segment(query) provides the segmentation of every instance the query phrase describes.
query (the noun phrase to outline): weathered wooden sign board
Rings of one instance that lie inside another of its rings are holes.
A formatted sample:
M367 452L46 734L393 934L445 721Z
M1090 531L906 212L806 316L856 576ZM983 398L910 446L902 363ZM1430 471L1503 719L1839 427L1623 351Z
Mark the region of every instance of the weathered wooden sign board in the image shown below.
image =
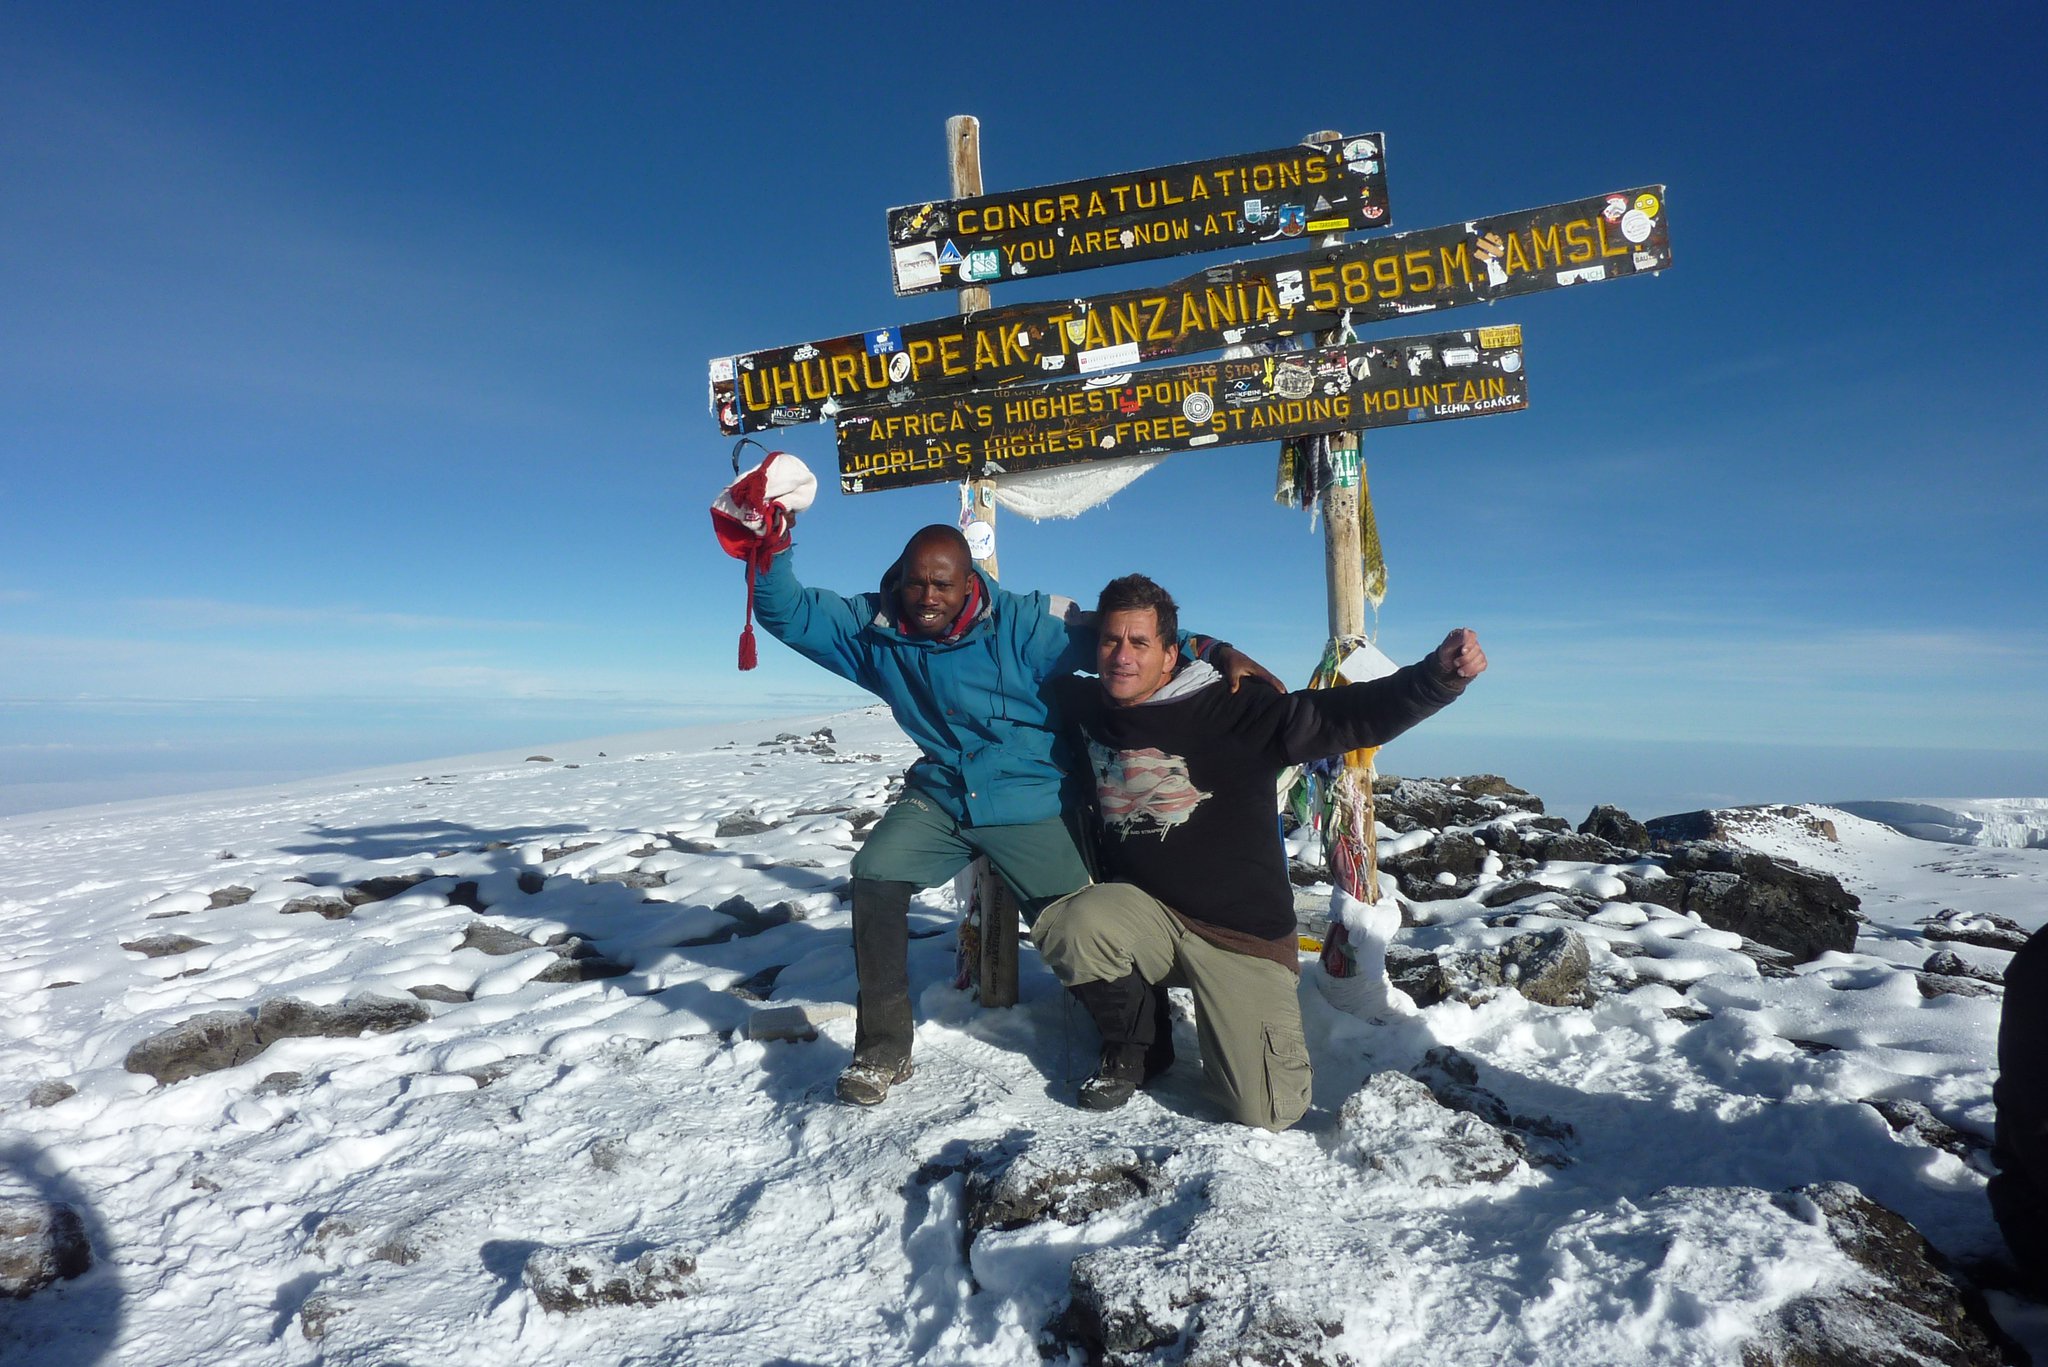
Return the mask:
M1370 133L1310 144L1012 191L889 209L887 224L896 294L906 295L1264 242L1293 240L1389 225L1383 134Z
M1663 185L1652 185L1492 217L1205 269L1170 283L1095 297L1024 304L713 360L712 400L722 431L734 435L820 420L836 407L891 403L1078 375L1337 326L1348 309L1353 325L1661 270L1672 262Z
M841 488L852 493L999 475L1117 457L1186 451L1323 433L1486 415L1527 407L1520 327L1509 325L1263 356L1210 361L997 392L946 397L898 406L845 411L837 419Z

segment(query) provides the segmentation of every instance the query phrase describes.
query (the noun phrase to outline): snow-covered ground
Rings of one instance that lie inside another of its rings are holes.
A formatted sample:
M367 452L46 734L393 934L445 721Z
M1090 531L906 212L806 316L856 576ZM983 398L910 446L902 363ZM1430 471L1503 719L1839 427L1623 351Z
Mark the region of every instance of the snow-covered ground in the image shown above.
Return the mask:
M1252 1276L1277 1305L1326 1310L1343 1328L1323 1349L1366 1363L1730 1363L1780 1306L1856 1276L1802 1205L1761 1195L1828 1179L1854 1183L1965 1261L1999 1254L1979 1166L1890 1127L1865 1100L1915 1101L1967 1135L1989 1137L1997 998L1920 994L1921 918L1956 909L2039 927L2048 914L2048 850L1936 846L1837 810L1835 843L1791 823L1759 825L1744 841L1841 877L1872 920L1857 948L1770 978L1724 934L1654 906L1615 901L1584 923L1598 970L1627 980L1589 1010L1533 1006L1514 993L1361 1021L1326 1004L1312 966L1302 981L1317 1105L1297 1130L1272 1136L1217 1123L1200 1094L1190 1022L1166 1085L1105 1116L1070 1105L1095 1056L1094 1032L1027 949L1017 1008L987 1012L954 989L951 894L926 893L913 915L918 1075L872 1112L836 1104L831 1083L850 1055L852 976L843 882L863 809L878 810L911 751L883 715L867 712L487 759L241 793L0 820L0 1186L72 1202L84 1212L99 1260L88 1275L0 1308L0 1360L57 1364L430 1363L1038 1363L1037 1334L1064 1306L1074 1259L1104 1249L1165 1300L1196 1265ZM1511 1109L1569 1124L1568 1167L1522 1166L1500 1182L1447 1181L1435 1137L1379 1092L1343 1109L1375 1073L1407 1070L1444 1044L1465 1052ZM279 1039L249 1062L164 1085L122 1067L135 1045L194 1016L293 996L316 1006L427 989L432 1019L384 1035ZM976 1150L1030 1144L1034 1152L1134 1154L1161 1174L1146 1193L1083 1218L963 1235L964 1166ZM532 1267L692 1258L681 1298L554 1314L535 1297ZM557 951L462 948L479 919L540 941L571 932L630 972L561 982ZM431 879L336 919L282 908L372 878L427 873ZM1430 903L1435 932L1498 940L1465 903ZM1620 881L1600 868L1550 866L1545 879L1613 899ZM793 1005L820 1022L815 1040L753 1038ZM2021 1302L1993 1299L2004 1320L2041 1353L2048 1330ZM121 947L165 934L200 942L153 957ZM758 742L831 726L831 747ZM720 820L750 810L767 830L719 836ZM1972 964L2000 968L2004 952L1961 947Z
M1921 839L1949 843L1997 847L2048 848L2048 798L2012 799L1931 799L1845 802L1842 809Z

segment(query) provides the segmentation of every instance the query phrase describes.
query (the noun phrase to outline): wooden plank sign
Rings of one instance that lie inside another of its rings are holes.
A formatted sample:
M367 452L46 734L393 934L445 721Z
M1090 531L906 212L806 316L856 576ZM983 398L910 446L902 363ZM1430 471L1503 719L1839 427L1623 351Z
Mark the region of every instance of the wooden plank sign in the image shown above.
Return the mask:
M1017 305L714 360L711 398L723 431L732 435L821 420L846 406L907 402L951 393L1062 378L1338 326L1345 309L1356 327L1413 314L1662 270L1672 260L1663 185L1653 185L1465 222L1213 267L1165 284L1099 296Z
M1527 394L1520 327L1509 325L1272 355L1210 361L1001 391L964 394L893 407L846 410L836 419L841 485L848 494L1008 474L1104 459L1267 441L1302 435L1486 415L1526 408Z
M887 224L896 294L906 295L1265 242L1280 242L1389 225L1382 133L1370 133L1310 144L1025 189L889 209Z

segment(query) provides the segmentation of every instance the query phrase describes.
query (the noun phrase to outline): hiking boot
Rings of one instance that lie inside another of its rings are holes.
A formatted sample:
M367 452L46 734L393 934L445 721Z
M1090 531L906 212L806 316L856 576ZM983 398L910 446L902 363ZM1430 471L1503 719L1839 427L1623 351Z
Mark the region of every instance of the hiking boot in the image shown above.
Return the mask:
M836 1094L841 1101L860 1106L874 1106L885 1100L892 1085L909 1080L915 1070L908 1057L897 1061L880 1058L857 1058L841 1073L836 1084Z
M1110 1044L1104 1046L1097 1072L1080 1086L1077 1103L1083 1108L1094 1111L1108 1111L1120 1108L1128 1102L1145 1079L1145 1050L1140 1046Z
M1154 984L1152 988L1152 1037L1145 1050L1141 1087L1148 1087L1171 1068L1175 1061L1170 1000L1166 986Z

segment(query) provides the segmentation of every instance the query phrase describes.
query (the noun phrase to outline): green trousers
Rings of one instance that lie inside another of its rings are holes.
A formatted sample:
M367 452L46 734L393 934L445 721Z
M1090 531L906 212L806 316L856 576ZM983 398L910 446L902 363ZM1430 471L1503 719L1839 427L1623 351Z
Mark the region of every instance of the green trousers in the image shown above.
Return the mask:
M1113 981L1135 971L1149 983L1191 988L1205 1080L1233 1121L1270 1130L1283 1130L1299 1119L1309 1106L1312 1074L1301 1021L1297 975L1275 961L1228 951L1190 932L1162 904L1132 884L1106 883L1086 887L1043 910L1031 934L1046 963L1067 987L1096 980Z
M986 854L1015 895L1027 920L1032 920L1045 905L1089 884L1089 876L1066 825L1057 817L1031 823L975 827L958 823L935 801L911 787L898 799L871 831L851 864L852 878L909 883L921 889L945 884L979 854Z

